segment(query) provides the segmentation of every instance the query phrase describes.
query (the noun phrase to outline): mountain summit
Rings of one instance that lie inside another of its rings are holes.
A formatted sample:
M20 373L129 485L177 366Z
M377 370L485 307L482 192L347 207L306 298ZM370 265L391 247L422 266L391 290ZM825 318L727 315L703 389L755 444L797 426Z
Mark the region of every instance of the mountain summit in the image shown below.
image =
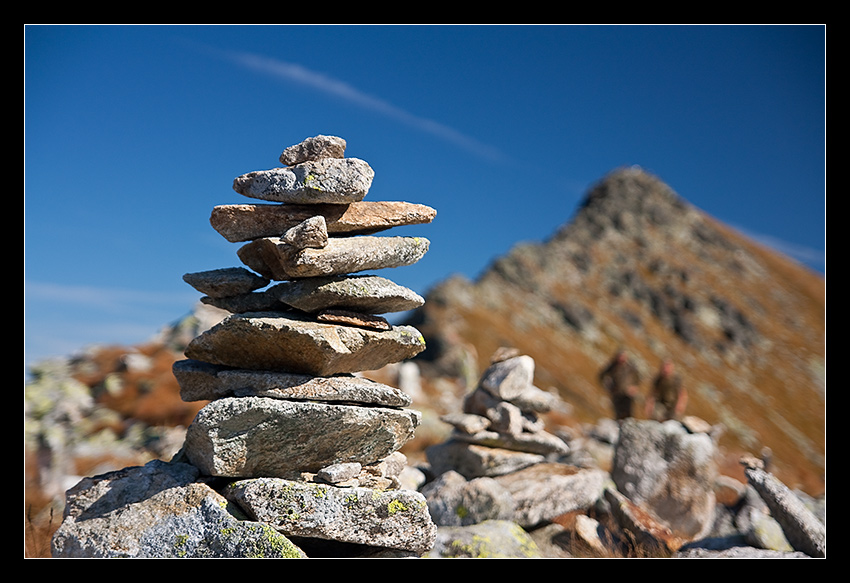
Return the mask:
M721 442L732 474L741 453L771 451L775 473L789 483L814 492L823 490L825 458L825 279L773 251L765 249L688 203L658 178L635 166L612 172L591 189L572 220L542 243L522 243L493 262L475 282L455 275L432 289L411 320L428 340L428 348L417 359L425 374L476 378L498 347L510 346L532 357L537 364L536 385L557 392L571 407L576 423L590 423L613 416L610 400L598 382L598 374L617 350L626 349L640 370L644 397L662 361L673 360L690 394L686 412L725 429Z

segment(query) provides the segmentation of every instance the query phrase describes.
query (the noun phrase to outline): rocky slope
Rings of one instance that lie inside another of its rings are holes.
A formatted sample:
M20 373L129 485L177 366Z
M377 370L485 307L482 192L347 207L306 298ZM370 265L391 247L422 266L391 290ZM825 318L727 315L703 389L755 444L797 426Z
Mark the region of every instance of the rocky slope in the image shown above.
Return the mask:
M823 493L825 466L825 280L820 276L752 242L686 202L659 179L636 167L613 171L592 189L572 220L541 244L518 244L510 253L495 260L476 282L454 276L428 292L425 305L410 320L428 338L428 348L417 359L426 378L476 378L497 347L513 346L537 362L536 385L557 392L572 408L564 423L575 426L612 416L610 402L597 380L599 372L619 348L627 349L642 371L644 395L663 358L674 360L689 392L687 412L726 429L720 443L729 459L723 468L736 477L743 478L738 462L741 453L771 450L774 472L788 484L816 495Z

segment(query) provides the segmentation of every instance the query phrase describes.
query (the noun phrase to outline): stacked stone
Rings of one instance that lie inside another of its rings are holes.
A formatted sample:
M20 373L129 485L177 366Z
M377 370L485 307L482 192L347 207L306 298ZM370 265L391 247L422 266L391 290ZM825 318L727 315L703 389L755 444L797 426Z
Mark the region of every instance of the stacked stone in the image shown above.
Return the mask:
M186 274L184 280L205 295L202 301L231 313L191 342L173 369L185 401L209 400L188 428L182 456L206 475L234 478L224 493L254 519L269 524L288 537L303 543L321 540L420 554L432 547L436 531L421 493L399 488L398 477L407 460L398 450L413 436L422 414L406 408L412 399L399 390L355 374L411 358L424 349L424 339L413 326L392 326L383 315L421 307L423 298L388 279L361 272L414 264L429 248L425 238L376 236L377 232L397 226L429 223L436 214L430 207L402 202L363 202L375 174L364 160L344 157L345 141L334 136L318 136L286 149L280 157L283 167L246 174L235 179L234 191L265 203L216 206L210 224L229 241L243 243L237 253L244 266Z
M468 479L500 476L536 464L560 458L569 453L569 445L560 438L546 431L539 415L551 410L556 398L534 386L534 359L511 349L501 349L493 355L490 365L482 375L476 388L464 398L462 412L445 414L441 419L453 427L452 435L446 442L430 447L426 452L434 472L438 474L451 470L457 471Z

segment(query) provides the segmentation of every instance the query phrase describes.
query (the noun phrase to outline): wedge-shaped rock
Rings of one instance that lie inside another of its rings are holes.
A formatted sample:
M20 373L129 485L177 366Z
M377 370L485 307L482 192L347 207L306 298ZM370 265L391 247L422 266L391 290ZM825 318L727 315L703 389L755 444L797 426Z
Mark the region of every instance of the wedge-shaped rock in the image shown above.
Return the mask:
M235 482L226 488L224 495L256 520L270 525L287 536L327 540L409 551L419 555L431 549L436 539L437 529L430 516L424 496L412 490L395 490L381 491L363 487L346 488L277 479L264 479Z
M187 459L205 475L235 477L287 477L296 472L316 472L335 463L352 462L368 465L384 458L400 448L412 438L422 416L415 410L312 402L300 402L262 397L228 397L212 401L202 408L187 430L183 451Z
M413 291L382 277L366 275L353 275L309 278L279 283L269 288L269 294L285 304L306 312L313 313L328 309L337 309L357 311L367 314L379 314L412 310L424 305L424 299Z
M192 273L188 273L183 276L184 281L199 291L213 298L229 297L250 292L259 289L268 285L269 280L249 271L243 267L233 267Z
M314 216L324 216L328 235L360 235L371 234L395 227L429 223L436 217L436 210L425 205L396 201L359 201L347 205L333 204L250 204L220 205L213 208L210 218L210 225L230 242L246 242L265 237L279 237L291 228Z
M411 405L412 399L399 389L361 377L350 375L338 375L327 377L320 377L282 372L236 369L190 360L178 360L172 365L173 373L180 387L181 399L187 402L218 399L224 397L260 396L283 399L331 402L352 402L390 407L405 407Z
M346 204L362 200L368 192L374 176L374 171L365 161L355 158L326 158L318 160L304 162L293 166L251 172L238 177L234 180L233 187L235 191L247 197L275 202L303 204L325 203L334 204Z
M320 135L308 138L298 144L286 148L279 157L280 162L287 166L298 164L310 160L316 160L324 158L343 158L345 149L347 145L345 140L337 136Z
M364 236L345 238L331 238L325 248L298 250L274 237L256 240L241 247L236 253L244 264L258 273L273 280L286 280L309 277L329 276L410 265L420 260L428 250L431 241L421 237L383 237Z
M274 312L233 314L194 339L185 350L186 357L208 363L254 370L274 370L321 376L378 369L388 364L411 358L426 348L424 339L416 328L408 326L397 326L388 331L376 331L363 328L322 323Z

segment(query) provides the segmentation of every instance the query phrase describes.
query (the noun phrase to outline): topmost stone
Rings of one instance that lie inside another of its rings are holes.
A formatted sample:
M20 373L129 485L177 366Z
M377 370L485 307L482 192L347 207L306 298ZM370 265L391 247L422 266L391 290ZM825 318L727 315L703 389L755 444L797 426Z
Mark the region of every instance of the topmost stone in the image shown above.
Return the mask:
M292 166L307 161L313 161L325 158L343 158L347 142L343 139L335 136L318 135L314 137L308 138L299 144L288 147L284 150L279 159L281 163L287 166Z

